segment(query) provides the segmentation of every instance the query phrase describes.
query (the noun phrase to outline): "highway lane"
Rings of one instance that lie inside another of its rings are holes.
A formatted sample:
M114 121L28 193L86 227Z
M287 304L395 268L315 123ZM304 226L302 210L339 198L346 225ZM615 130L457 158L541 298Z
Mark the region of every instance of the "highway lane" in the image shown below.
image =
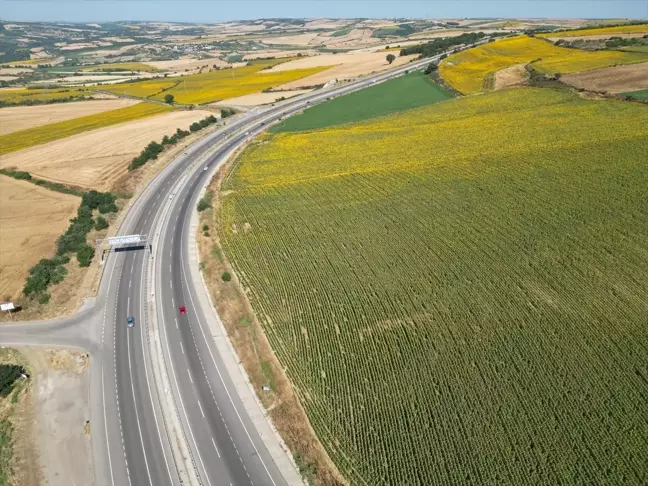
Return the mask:
M206 465L205 475L207 484L243 484L272 485L285 484L283 478L250 420L227 374L221 372L226 368L216 350L210 333L204 329L205 319L200 308L195 305L191 296L193 289L186 277L184 262L187 255L186 240L186 225L195 207L200 188L211 176L200 167L189 178L182 191L176 195L178 202L172 207L168 219L169 223L161 239L159 267L160 271L162 311L166 328L166 339L177 375L186 377L178 380L178 386L187 406L190 425L194 432L195 444L201 463ZM227 152L243 141L245 137L241 136L230 141L209 159L208 164L213 164L222 159ZM187 307L186 315L179 314L178 308L181 304Z
M196 203L199 190L211 176L211 171L194 170L189 177L183 177L190 165L210 147L204 143L167 171L160 186L164 187L143 204L142 219L145 213L151 219L162 207L171 191L177 191L171 204L171 209L165 217L165 231L161 237L160 266L156 279L162 283L157 304L162 306L163 322L157 324L163 329L163 339L172 369L172 382L182 409L196 464L205 484L286 484L247 414L233 386L209 333L205 328L205 316L201 309L188 303L194 290L185 272L184 261L188 259L184 232ZM164 440L144 440L156 438L154 424L147 418L143 420L137 404L148 400L146 394L138 400L134 398L124 410L122 421L129 424L139 424L145 431L130 431L126 443L128 464L139 469L135 474L143 482L138 484L150 484L151 469L162 469L168 466L168 459L158 452L164 449ZM265 124L280 115L303 109L308 101L312 103L372 84L372 79L365 79L359 83L319 93L234 123L209 139L224 138L239 131L208 159L208 165L220 163L226 153L243 143L246 137L243 131L254 132L263 129ZM127 381L131 379L131 385L142 389L146 374L119 371L124 384L119 396L128 396ZM129 311L129 292L118 298L123 323ZM125 352L122 343L119 362L126 363L122 356L127 356L140 367L145 363L130 352L126 341ZM147 224L135 224L133 232L152 233ZM394 71L373 77L379 80L386 79L394 75ZM188 311L187 315L179 315L178 305L185 305ZM130 290L130 295L141 294L140 285ZM179 190L169 187L176 181L181 181ZM395 71L401 72L418 66L411 65ZM142 264L135 256L133 265Z

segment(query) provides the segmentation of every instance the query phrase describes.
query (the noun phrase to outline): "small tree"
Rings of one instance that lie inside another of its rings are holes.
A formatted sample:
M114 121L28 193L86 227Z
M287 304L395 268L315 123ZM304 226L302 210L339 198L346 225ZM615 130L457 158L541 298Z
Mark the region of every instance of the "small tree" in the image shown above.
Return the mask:
M228 272L223 272L221 276L222 280L226 282L229 282L231 279L231 274Z
M95 221L95 229L99 231L108 228L109 225L106 219L102 216L97 216L96 220Z
M173 103L174 99L174 96L170 94L166 94L168 95L165 95L164 99L167 104L169 104Z
M390 65L396 58L396 57L391 53L386 56L386 60L387 60Z
M77 259L81 267L88 267L90 264L95 252L93 247L85 243L77 252Z

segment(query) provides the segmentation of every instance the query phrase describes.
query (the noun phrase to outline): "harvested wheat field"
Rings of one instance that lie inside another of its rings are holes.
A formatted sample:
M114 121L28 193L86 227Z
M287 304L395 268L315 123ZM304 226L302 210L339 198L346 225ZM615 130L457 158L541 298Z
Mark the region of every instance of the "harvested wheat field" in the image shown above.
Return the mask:
M500 70L495 73L494 88L497 89L501 89L509 87L523 85L528 78L528 73L526 69L526 63L522 63L520 64L514 65Z
M80 201L78 197L52 191L24 181L20 181L0 175L0 298L10 300L19 296L29 269L41 259L49 257L54 253L56 239L66 230L70 219L76 214Z
M36 176L55 181L101 190L109 189L114 182L127 171L127 164L151 141L160 141L164 135L172 135L178 127L187 130L190 124L212 114L203 110L193 110L170 113L90 131L30 148L4 155L0 163L1 167L15 167L29 172Z
M273 45L286 45L305 46L309 45L318 37L319 33L306 33L296 35L273 37L263 38L262 41L264 44Z
M47 124L63 121L125 107L137 104L138 100L122 99L109 99L105 100L79 101L81 102L48 105L7 107L0 110L0 135Z
M346 54L328 54L295 60L284 63L262 72L261 74L288 70L308 68L319 66L333 65L334 67L313 75L287 83L278 87L280 89L297 89L308 86L312 86L325 83L332 79L345 79L365 75L408 63L411 59L415 59L418 55L400 56L390 65L386 60L385 54L381 52L368 52L370 53Z
M292 90L277 92L255 93L225 100L213 104L212 106L240 106L242 107L255 106L273 103L279 98L283 97L287 99L296 96L310 92L312 89L303 89L301 90Z
M145 63L148 65L158 70L179 71L184 71L187 69L191 71L200 69L201 67L206 66L210 68L215 67L224 67L231 66L227 63L218 58L197 59L191 58L182 58L180 59L161 61L152 61Z
M580 73L566 74L561 77L562 81L576 87L594 91L607 91L611 93L620 93L648 89L648 63L609 67Z

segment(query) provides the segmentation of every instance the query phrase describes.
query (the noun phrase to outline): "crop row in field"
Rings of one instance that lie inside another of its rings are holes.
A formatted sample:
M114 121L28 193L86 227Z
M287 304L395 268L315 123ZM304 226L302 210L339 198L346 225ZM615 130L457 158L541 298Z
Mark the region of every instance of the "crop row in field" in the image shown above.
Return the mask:
M263 70L277 64L279 61L265 61L238 68L220 70L174 78L163 78L138 82L115 85L104 88L114 93L163 100L168 93L175 97L175 101L180 103L203 104L263 91L269 88L276 87L294 80L314 74L328 68L329 66L306 69L300 69L281 72L264 73Z
M371 118L409 109L452 98L452 95L422 72L417 71L335 99L309 108L301 114L290 117L281 123L273 127L270 131L279 132L309 130L364 120Z
M579 49L558 47L547 41L526 36L519 36L489 43L450 56L441 63L439 71L445 81L461 93L467 94L482 91L486 80L501 69L514 65L534 61L533 65L535 69L543 73L570 73L590 70L609 66L642 62L648 61L648 55L640 53L613 51L584 51Z
M172 108L164 105L149 103L140 103L131 106L94 114L73 119L26 129L0 136L0 155L75 135L83 132L156 115L171 111Z
M564 91L531 88L505 90L449 101L374 120L308 132L274 134L245 152L224 182L217 214L219 237L277 355L288 374L316 432L332 459L352 484L500 485L573 484L645 484L648 480L648 382L646 317L648 313L648 211L645 203L648 111L641 105L615 101L587 101Z
M11 103L16 103L30 101L48 101L53 99L84 96L88 97L92 96L93 90L81 88L70 88L66 89L12 89L0 90L0 101Z
M639 33L648 33L648 24L629 24L619 26L594 28L570 30L568 31L559 31L547 33L537 34L538 37L543 37L547 38L554 37L575 37L595 35L620 34Z

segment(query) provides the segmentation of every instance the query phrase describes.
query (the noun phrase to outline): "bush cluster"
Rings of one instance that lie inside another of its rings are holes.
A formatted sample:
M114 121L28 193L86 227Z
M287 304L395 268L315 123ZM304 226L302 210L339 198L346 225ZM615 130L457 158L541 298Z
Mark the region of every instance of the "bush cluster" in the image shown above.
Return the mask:
M200 199L197 205L197 211L200 212L212 207L212 203L213 193L212 191L207 191L205 195Z
M236 112L234 109L228 108L222 108L221 110L221 114L222 118L227 118L232 116L237 113Z
M165 145L175 145L176 143L190 134L190 132L182 129L178 128L175 134L171 136L165 135L160 143L153 141L148 144L139 155L132 160L128 167L129 172L143 166L143 165L150 160L155 160L161 152L163 152ZM196 132L218 121L216 117L211 115L197 122L194 122L190 127L191 132Z
M478 32L476 33L465 33L455 37L447 38L439 38L423 44L411 46L401 49L400 56L415 54L420 54L422 58L431 57L440 53L453 46L464 44L472 44L486 36L483 32Z

